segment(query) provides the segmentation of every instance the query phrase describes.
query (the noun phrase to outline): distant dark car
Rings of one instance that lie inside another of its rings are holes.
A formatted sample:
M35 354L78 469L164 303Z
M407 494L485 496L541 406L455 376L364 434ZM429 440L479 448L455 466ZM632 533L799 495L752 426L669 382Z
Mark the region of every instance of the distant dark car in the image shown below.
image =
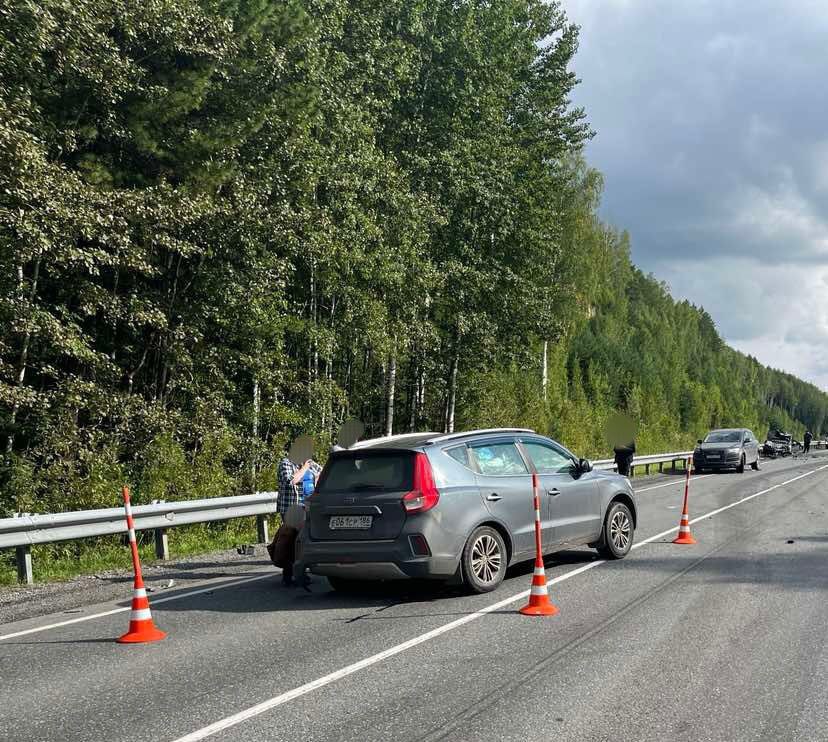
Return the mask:
M792 455L794 442L791 435L777 429L771 429L768 434L762 448L763 455L771 457Z
M693 466L696 471L733 469L738 473L743 473L746 465L750 464L754 470L758 470L759 450L759 443L752 431L745 429L719 429L709 432L703 440L699 440L693 455Z

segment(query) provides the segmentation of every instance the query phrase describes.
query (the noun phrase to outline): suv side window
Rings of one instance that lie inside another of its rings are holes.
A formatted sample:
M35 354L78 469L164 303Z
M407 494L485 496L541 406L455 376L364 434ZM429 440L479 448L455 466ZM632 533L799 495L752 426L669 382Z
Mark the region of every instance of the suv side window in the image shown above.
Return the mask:
M523 441L522 445L529 455L538 473L543 474L566 473L570 471L574 463L572 459L563 452L548 444L532 441Z
M468 449L467 449L466 445L460 445L445 450L446 455L447 454L457 462L470 469L472 468L469 459Z
M469 447L476 463L479 473L488 476L502 476L528 474L527 468L514 443L510 442L475 445Z

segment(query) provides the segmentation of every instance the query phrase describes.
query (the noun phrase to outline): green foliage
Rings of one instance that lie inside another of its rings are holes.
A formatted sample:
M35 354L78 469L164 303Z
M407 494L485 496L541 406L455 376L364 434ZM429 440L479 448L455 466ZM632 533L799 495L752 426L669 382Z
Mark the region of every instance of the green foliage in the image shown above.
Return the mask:
M630 263L628 238L597 220L602 178L582 161L582 146L591 135L584 112L570 105L578 34L556 2L452 0L287 0L151 0L7 0L0 10L0 516L17 510L52 511L117 505L121 483L131 483L137 501L226 495L275 487L274 462L293 437L306 432L318 440L320 460L346 416L364 419L368 433L521 423L551 433L581 453L607 454L603 428L614 411L625 410L638 421L640 448L682 447L714 424L824 429L828 398L817 389L728 349L705 311L673 300L665 287ZM547 383L542 383L542 348L546 349Z

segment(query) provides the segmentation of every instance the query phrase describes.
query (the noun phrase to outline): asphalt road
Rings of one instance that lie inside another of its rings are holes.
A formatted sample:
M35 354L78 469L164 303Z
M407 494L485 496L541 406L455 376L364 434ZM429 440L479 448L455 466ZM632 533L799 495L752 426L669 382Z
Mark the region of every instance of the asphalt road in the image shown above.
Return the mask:
M280 588L275 571L260 564L230 579L213 580L153 599L153 618L170 635L161 643L128 647L111 641L127 628L124 603L106 603L0 625L0 739L5 740L299 740L580 740L586 741L713 740L825 741L828 729L828 457L766 462L762 471L698 477L691 487L691 523L697 546L671 545L679 517L683 479L666 475L636 480L641 510L636 549L622 562L603 563L588 548L563 552L546 560L551 595L561 612L554 618L528 618L517 613L531 580L531 566L514 569L499 590L486 596L408 586L367 596L341 597L317 578L310 593Z

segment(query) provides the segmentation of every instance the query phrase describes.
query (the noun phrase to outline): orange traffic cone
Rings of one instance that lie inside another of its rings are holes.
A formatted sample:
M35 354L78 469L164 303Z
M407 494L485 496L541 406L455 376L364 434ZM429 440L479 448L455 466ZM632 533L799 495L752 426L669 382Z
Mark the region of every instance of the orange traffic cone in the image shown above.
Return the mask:
M528 604L518 611L524 615L541 616L553 616L559 613L559 609L551 603L548 594L542 552L540 510L537 475L533 473L533 496L535 512L535 525L536 557L529 600Z
M690 477L692 468L692 457L688 461L683 508L679 528L679 532L677 538L672 541L673 544L692 545L698 543L691 534L690 530L688 506Z
M135 577L128 632L117 639L118 643L144 643L158 641L166 637L165 633L156 628L152 619L146 590L143 582L132 515L128 487L123 487L123 493L127 524Z

